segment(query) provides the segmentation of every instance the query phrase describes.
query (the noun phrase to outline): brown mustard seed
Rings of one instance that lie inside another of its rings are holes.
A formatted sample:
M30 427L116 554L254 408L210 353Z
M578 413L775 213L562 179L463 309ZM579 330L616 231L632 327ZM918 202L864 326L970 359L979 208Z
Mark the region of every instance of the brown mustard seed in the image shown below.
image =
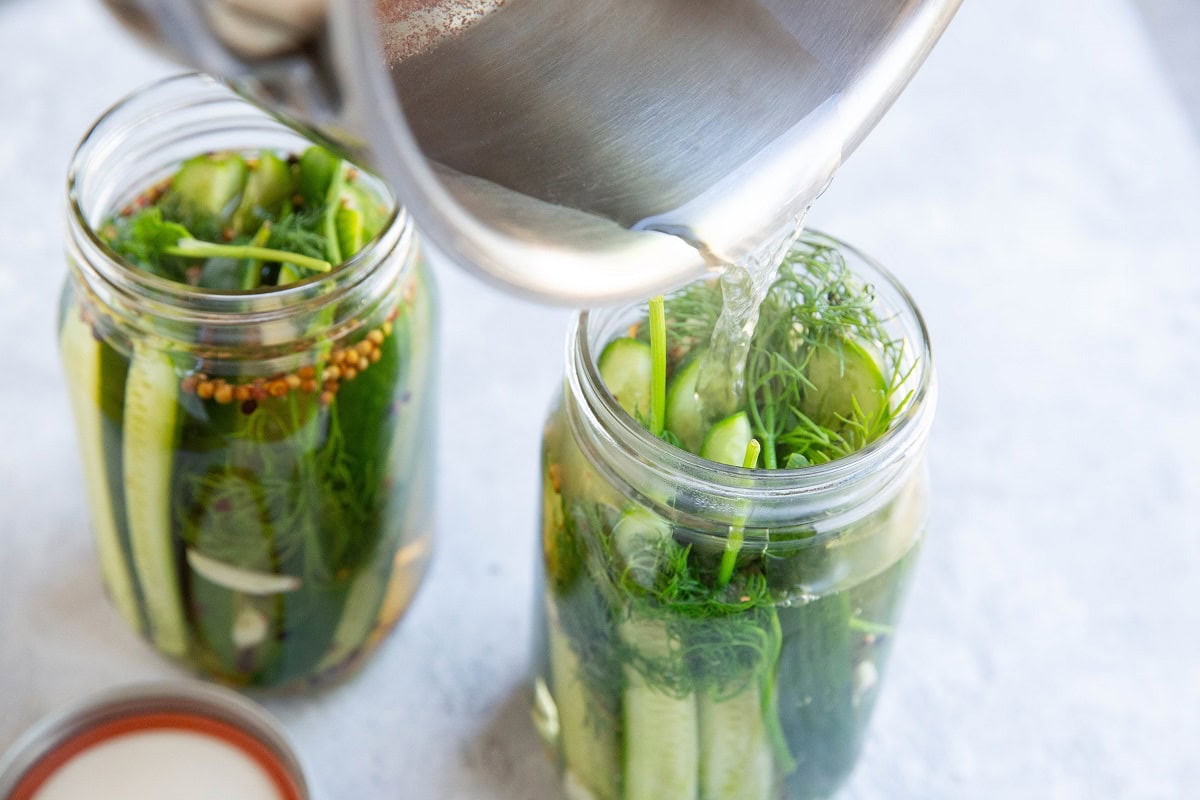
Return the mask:
M215 388L214 383L204 380L199 382L196 388L196 395L205 400L210 399L214 396Z
M348 367L343 374L343 379L348 382L352 381L356 378L358 374L358 370L353 367Z
M323 387L325 391L335 392L338 387L338 380L326 380Z
M234 398L234 388L227 383L223 383L219 386L215 388L214 395L214 399L221 404L229 404Z
M315 367L311 365L307 365L299 368L296 373L302 380L306 380L315 378Z
M326 381L336 381L341 375L341 369L337 366L329 366L324 370L322 378Z
M289 389L294 390L298 389L301 385L302 381L298 375L288 374L284 379Z
M187 394L191 394L195 392L197 388L198 381L196 377L191 375L183 378L180 384L181 391Z
M385 337L391 335L393 331L393 323L389 320L384 323L381 327L382 332Z
M383 343L385 336L379 329L370 331L367 335L367 340L377 346L381 345Z
M269 383L267 390L271 397L280 398L284 396L288 393L288 384L283 380L276 380Z
M326 390L319 396L319 401L321 405L327 406L331 404L334 398L334 392Z
M238 385L234 391L235 397L237 401L243 403L252 398L253 390L251 386L247 385Z
M243 414L250 415L257 409L257 401L253 399L245 400L241 405L241 410Z
M344 359L345 363L353 367L359 362L360 358L359 351L351 349L346 351Z
M381 360L382 354L380 350L377 349L372 351L369 357L369 360L371 364L377 363Z
M318 386L315 380L311 378L301 380L301 390L306 393L313 393L317 391Z
M345 356L345 352L339 349L335 349L331 351L329 359L331 364L336 365L343 363Z
M357 344L356 348L361 356L368 356L375 346L369 339L364 339Z

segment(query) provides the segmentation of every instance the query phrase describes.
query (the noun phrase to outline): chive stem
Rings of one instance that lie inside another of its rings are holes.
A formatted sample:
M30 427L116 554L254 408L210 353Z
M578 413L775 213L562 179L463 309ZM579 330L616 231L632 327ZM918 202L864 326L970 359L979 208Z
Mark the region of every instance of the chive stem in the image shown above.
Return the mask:
M666 329L664 296L660 295L651 300L649 306L650 342L651 348L652 370L649 427L651 434L656 437L661 436L665 427L666 399Z
M737 556L741 549L744 541L744 517L742 522L731 527L719 569L717 583L719 588L726 586L730 582L736 563ZM752 438L748 444L742 466L746 469L752 469L756 466L761 450L761 446L758 440Z
M251 245L226 245L208 242L190 238L182 238L173 246L163 248L163 254L185 257L206 258L221 257L287 263L315 272L326 273L332 270L330 262L290 252Z

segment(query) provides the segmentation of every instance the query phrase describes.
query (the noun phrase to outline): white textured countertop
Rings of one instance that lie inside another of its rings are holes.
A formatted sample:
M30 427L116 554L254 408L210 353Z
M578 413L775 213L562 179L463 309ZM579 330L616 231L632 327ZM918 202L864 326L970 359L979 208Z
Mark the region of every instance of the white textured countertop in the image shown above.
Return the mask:
M1200 787L1200 207L1200 148L1133 6L1121 0L969 0L921 74L819 203L811 221L883 260L912 289L932 331L942 390L930 460L937 494L933 522L866 753L844 798L866 800L993 798L1185 798ZM317 696L266 703L291 731L323 800L381 798L538 800L553 797L553 777L528 722L525 687L530 634L537 444L542 415L557 381L566 314L509 299L450 269L441 269L443 329L438 553L426 585L399 629L355 681ZM0 0L0 329L5 368L0 371L0 751L38 717L72 700L129 680L178 676L125 628L103 598L87 527L79 466L53 339L54 303L63 272L60 213L65 160L90 121L118 96L171 68L145 55L104 17L95 0Z

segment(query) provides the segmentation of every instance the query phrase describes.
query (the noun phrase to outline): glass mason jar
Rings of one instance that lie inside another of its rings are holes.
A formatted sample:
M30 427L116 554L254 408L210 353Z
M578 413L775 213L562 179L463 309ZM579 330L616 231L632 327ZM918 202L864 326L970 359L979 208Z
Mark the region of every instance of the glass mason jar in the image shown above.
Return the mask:
M368 190L391 209L390 221L376 239L334 271L279 288L239 292L211 291L169 281L123 262L96 231L188 158L208 151L295 153L311 143L206 77L171 78L129 97L100 119L76 152L69 175L67 242L69 270L61 301L60 342L77 429L97 549L108 593L122 616L162 653L221 682L249 686L292 687L342 676L372 649L403 613L424 573L430 549L435 311L433 287L408 216L381 183L364 175Z
M568 336L564 389L545 426L542 453L542 583L539 587L534 719L561 765L566 797L602 800L757 800L826 798L845 781L855 762L879 687L902 599L926 524L927 484L924 453L935 405L935 384L926 329L910 298L886 271L860 254L839 244L853 274L874 286L877 308L888 334L903 339L900 396L911 394L887 433L861 450L828 463L796 469L748 470L702 459L655 438L621 408L603 384L596 362L603 347L645 314L644 306L584 312ZM715 573L732 531L743 537L736 568L743 579L719 589ZM628 524L657 528L672 557L628 547Z

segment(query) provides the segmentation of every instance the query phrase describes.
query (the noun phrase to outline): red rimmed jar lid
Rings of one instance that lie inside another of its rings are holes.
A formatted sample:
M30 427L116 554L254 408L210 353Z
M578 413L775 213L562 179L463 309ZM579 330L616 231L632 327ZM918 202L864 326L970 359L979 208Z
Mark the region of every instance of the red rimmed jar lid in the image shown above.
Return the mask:
M24 734L0 761L0 797L4 800L101 800L137 797L170 797L177 800L235 797L239 800L309 800L308 788L298 761L279 723L257 706L233 692L204 684L144 684L110 692L48 717Z

